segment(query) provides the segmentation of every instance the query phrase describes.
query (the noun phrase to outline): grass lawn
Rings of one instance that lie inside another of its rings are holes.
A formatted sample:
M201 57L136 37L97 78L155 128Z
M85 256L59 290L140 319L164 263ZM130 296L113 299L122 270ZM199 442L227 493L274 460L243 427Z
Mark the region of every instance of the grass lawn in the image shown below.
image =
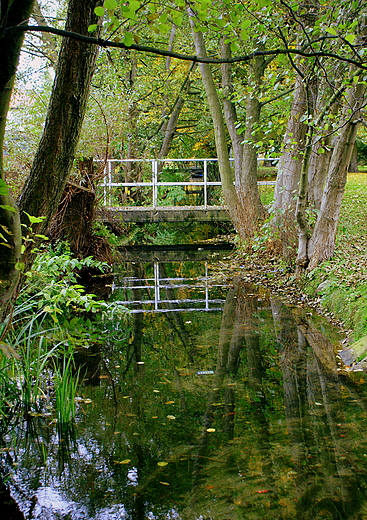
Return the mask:
M353 330L353 339L356 340L367 334L367 173L348 174L348 180L342 206L338 228L335 253L332 259L323 263L306 277L305 291L312 296L319 294L322 306L332 313L344 323L346 327Z

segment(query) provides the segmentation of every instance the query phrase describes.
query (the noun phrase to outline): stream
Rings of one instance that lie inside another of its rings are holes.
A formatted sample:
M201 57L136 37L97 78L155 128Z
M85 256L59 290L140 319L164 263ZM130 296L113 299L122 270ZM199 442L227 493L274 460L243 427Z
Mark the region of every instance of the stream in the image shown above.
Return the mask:
M251 286L239 278L224 286L212 269L229 251L200 248L194 251L126 250L114 282L111 298L128 309L125 317L109 324L101 347L78 353L77 360L83 371L84 382L78 392L76 426L60 433L53 422L44 417L33 417L7 436L7 446L3 451L2 470L8 474L11 495L27 520L250 520L367 519L367 384L365 373L346 373L337 354L342 336L333 326L310 309L284 305L262 288Z

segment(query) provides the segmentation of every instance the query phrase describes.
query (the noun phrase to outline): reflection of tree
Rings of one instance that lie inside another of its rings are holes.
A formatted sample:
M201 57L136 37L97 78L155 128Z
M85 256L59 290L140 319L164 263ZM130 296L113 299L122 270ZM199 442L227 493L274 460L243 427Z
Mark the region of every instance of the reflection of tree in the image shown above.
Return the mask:
M114 369L113 350L109 353L111 374L120 390L114 395L111 379L103 379L98 387L84 387L84 397L90 397L92 404L84 404L78 420L77 453L72 451L70 465L65 464L62 475L57 473L57 449L52 447L53 429L49 430L50 447L45 460L41 452L20 450L19 471L25 488L36 490L44 485L43 466L49 466L48 482L53 481L74 504L84 504L90 519L99 518L102 510L112 515L113 505L123 507L122 517L131 520L175 517L171 510L177 511L179 519L210 518L217 520L291 520L320 518L361 520L367 517L364 504L367 481L363 453L367 453L367 443L364 439L367 416L358 386L339 382L332 346L318 322L275 301L270 304L258 291L239 280L235 280L228 292L219 328L213 314L201 315L198 324L182 322L194 348L203 343L203 330L210 325L213 343L204 366L215 364L214 374L197 375L202 365L204 355L193 350L191 359L176 332L177 324L168 330L165 315L140 315L144 321L134 325L128 360L144 359L144 369L121 374L121 369ZM356 402L350 403L343 398L351 393ZM160 460L168 463L163 467L157 465ZM134 347L135 335L141 335Z
M345 457L347 446L341 427L345 421L341 383L337 375L335 355L332 344L305 313L293 311L278 302L272 301L272 310L277 329L278 340L281 345L280 361L283 377L285 416L288 430L292 443L292 459L295 471L294 494L297 498L296 511L304 518L315 518L321 514L333 518L349 518L357 512L361 506L360 480L366 480L367 471L357 477L350 467L351 461Z

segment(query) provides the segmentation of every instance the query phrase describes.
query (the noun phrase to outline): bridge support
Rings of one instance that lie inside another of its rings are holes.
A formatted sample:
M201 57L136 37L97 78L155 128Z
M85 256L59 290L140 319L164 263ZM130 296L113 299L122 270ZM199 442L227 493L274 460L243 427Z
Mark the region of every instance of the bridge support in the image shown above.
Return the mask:
M165 207L107 207L100 211L96 218L100 221L111 222L170 222L203 221L208 222L231 221L227 210L221 206L212 206L208 208L197 206L187 206Z

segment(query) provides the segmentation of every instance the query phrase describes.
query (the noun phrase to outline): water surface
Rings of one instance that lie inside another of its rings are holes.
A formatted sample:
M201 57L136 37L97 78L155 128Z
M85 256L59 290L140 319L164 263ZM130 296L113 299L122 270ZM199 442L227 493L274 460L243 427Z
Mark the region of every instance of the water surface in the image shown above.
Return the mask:
M164 264L156 257L143 264L130 259L115 282L113 298L133 310L125 318L106 327L103 349L80 354L80 362L87 363L86 380L79 393L77 424L74 431L58 432L55 424L45 418L35 418L19 427L9 439L3 465L10 473L11 490L26 518L41 520L68 519L72 520L153 519L212 520L269 519L366 519L367 451L366 383L364 374L345 375L335 354L340 337L328 323L307 309L285 306L262 289L250 286L239 279L225 287L211 276L212 260Z

